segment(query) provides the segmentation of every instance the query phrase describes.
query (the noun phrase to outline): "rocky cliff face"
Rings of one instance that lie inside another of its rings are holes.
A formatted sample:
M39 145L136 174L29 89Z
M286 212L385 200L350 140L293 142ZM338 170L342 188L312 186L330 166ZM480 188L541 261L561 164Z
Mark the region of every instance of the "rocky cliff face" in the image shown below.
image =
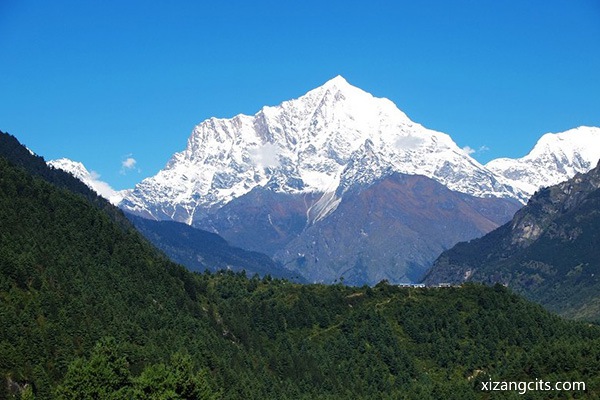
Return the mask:
M437 259L424 280L429 284L448 282L457 283L471 280L489 283L503 283L558 312L574 317L593 319L600 318L600 242L600 164L586 174L579 174L567 181L541 190L533 196L526 206L517 212L511 221L481 238L467 243L460 243Z
M266 188L275 192L291 194L316 193L321 197L312 214L313 219L323 218L335 209L345 190L355 184L368 184L394 172L427 176L454 190L480 197L493 197L526 199L526 194L517 191L466 154L445 134L427 129L412 121L389 100L377 98L349 84L342 77L337 77L297 99L285 102L275 107L265 107L253 116L239 115L231 119L210 119L199 124L192 133L185 150L174 155L165 168L155 176L145 180L125 194L120 206L127 211L155 219L172 219L194 225L208 214L257 188Z

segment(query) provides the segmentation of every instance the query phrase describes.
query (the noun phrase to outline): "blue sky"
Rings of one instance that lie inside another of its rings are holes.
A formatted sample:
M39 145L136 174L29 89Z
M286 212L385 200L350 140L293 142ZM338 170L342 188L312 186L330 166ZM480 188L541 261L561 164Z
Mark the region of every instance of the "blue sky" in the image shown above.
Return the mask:
M388 97L414 121L451 135L458 145L478 150L472 155L483 163L500 156L517 157L525 155L543 133L563 131L581 125L600 126L600 1L596 0L348 1L128 1L0 0L0 130L12 133L45 159L65 157L80 161L117 189L128 188L163 167L173 153L184 148L192 127L211 116L229 118L239 113L254 114L264 105L273 105L299 96L339 74L355 85L379 97Z

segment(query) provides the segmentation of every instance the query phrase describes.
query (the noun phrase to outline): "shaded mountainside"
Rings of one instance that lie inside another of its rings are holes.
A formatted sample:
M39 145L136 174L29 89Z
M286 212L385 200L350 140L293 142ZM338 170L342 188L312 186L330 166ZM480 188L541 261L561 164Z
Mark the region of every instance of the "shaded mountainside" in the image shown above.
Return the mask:
M394 173L366 187L356 187L347 192L334 213L308 227L276 254L274 258L284 263L286 267L301 274L311 281L331 283L339 279L350 285L374 284L384 279L393 282L418 282L439 254L461 240L478 237L492 230L511 218L521 204L507 199L481 198L450 190L434 180L423 176Z
M600 330L597 326L565 321L503 288L472 285L443 289L401 288L382 283L372 288L294 284L283 280L251 278L231 272L196 275L167 260L135 231L114 223L105 211L82 196L49 183L0 157L0 399L30 398L43 399L135 399L162 398L177 399L369 399L376 398L439 399L486 399L491 394L482 390L482 382L493 380L524 381L585 381L586 392L570 394L600 399ZM548 392L529 392L527 398L546 399Z
M248 276L257 274L263 277L267 275L278 278L285 278L296 281L303 280L273 261L270 257L261 253L248 251L229 245L226 240L216 234L191 227L185 224L171 221L155 221L146 219L129 214L127 216L136 228L152 243L166 254L171 260L185 266L191 271L203 272L207 270L213 272L225 269L236 272L245 271Z
M450 190L434 180L423 176L394 173L368 185L349 188L335 211L323 219L311 220L311 214L318 205L320 194L291 194L276 192L263 188L256 188L244 196L234 199L198 223L201 228L217 232L233 245L267 254L286 268L309 282L332 283L342 280L351 285L375 284L384 279L393 283L418 281L440 253L458 242L481 236L509 220L520 206L516 200L495 198L481 198Z
M569 181L538 191L524 208L517 212L512 221L483 237L467 243L461 243L441 255L425 278L425 283L477 281L488 283L500 282L553 310L570 317L593 320L600 320L600 165L585 174L580 174Z
M308 219L308 211L318 198L314 193L296 194L279 193L263 188L255 188L246 195L233 200L203 220L196 226L211 231L216 231L230 243L235 246L260 252L273 256L277 250L283 248L306 228Z

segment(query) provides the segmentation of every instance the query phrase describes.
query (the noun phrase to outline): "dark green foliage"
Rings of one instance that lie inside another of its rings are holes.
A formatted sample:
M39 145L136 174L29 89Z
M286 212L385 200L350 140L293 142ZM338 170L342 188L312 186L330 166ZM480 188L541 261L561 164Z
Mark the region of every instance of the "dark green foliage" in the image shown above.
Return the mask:
M587 399L600 397L600 328L564 321L500 287L467 286L460 288L430 289L399 288L383 282L372 288L293 284L288 281L229 272L193 274L167 260L134 231L114 222L105 209L89 202L85 197L50 184L0 159L0 398L191 399L398 399L451 399L492 398L491 394L480 390L484 379L513 380L585 381L588 386ZM548 398L547 393L539 391L525 398Z
M109 340L100 341L94 348L89 360L78 358L70 364L63 383L56 389L56 397L61 400L74 399L88 400L95 399L126 399L131 398L130 384L130 374L126 358L122 356L114 340Z
M53 384L61 380L74 358L88 353L97 341L106 336L113 336L120 342L133 370L138 370L149 362L159 361L181 349L183 343L195 342L194 332L208 329L208 320L199 317L201 312L194 300L198 294L198 282L181 267L171 263L141 238L136 231L114 223L108 215L79 195L53 186L11 166L4 159L0 159L0 353L2 376L9 372L16 381L33 381L39 392L48 391L43 382ZM216 334L203 338L203 345L207 345Z
M567 317L592 321L600 321L600 188L600 165L586 174L579 175L571 180L540 191L533 196L527 205L517 213L512 221L483 237L467 243L460 243L440 256L426 278L427 283L450 282L460 282L466 279L492 284L500 281L518 292L550 309Z
M15 166L19 166L29 173L55 185L81 195L98 207L103 209L115 222L129 226L123 214L116 208L111 206L109 202L100 196L86 185L68 173L62 170L49 167L46 163L43 157L33 154L25 147L13 136L7 133L0 131L0 157L5 159Z
M108 338L100 342L95 346L89 359L79 358L72 362L63 381L55 391L56 398L60 400L77 399L83 400L90 399L118 399L129 400L170 399L174 400L185 399L212 400L219 397L211 386L205 371L195 372L193 363L189 355L177 353L173 356L169 364L158 363L147 366L137 378L131 376L127 360L114 339Z

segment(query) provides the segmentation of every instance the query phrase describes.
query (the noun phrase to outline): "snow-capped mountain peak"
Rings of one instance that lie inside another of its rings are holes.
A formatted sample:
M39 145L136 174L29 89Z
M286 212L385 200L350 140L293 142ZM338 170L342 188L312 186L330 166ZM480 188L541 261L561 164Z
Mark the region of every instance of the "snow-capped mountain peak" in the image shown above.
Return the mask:
M354 86L350 85L345 78L344 78L340 75L338 75L326 82L322 87L329 87L333 86L342 87L350 87L354 88Z
M99 179L100 177L95 171L88 171L86 167L81 162L77 162L66 158L57 159L48 161L47 164L54 168L63 170L69 173L84 183L90 188L113 204L118 204L122 199L121 194L113 189L109 184Z
M294 100L286 101L277 106L265 106L253 116L239 115L231 119L210 118L195 127L184 150L176 154L156 176L146 179L125 194L120 206L129 211L158 219L173 219L191 224L198 217L218 208L258 187L267 187L277 192L294 193L321 193L331 200L323 209L333 210L345 188L358 184L367 184L393 172L424 175L439 181L451 189L483 197L492 196L525 199L524 195L515 191L459 148L448 135L428 129L412 121L388 99L378 98L350 84L340 75ZM368 157L360 156L366 149L371 153Z
M542 187L554 185L567 180L577 173L587 172L597 164L600 157L600 128L583 126L560 133L547 133L540 138L530 153L523 157L517 159L501 158L490 161L485 167L508 180L514 186L530 195Z

